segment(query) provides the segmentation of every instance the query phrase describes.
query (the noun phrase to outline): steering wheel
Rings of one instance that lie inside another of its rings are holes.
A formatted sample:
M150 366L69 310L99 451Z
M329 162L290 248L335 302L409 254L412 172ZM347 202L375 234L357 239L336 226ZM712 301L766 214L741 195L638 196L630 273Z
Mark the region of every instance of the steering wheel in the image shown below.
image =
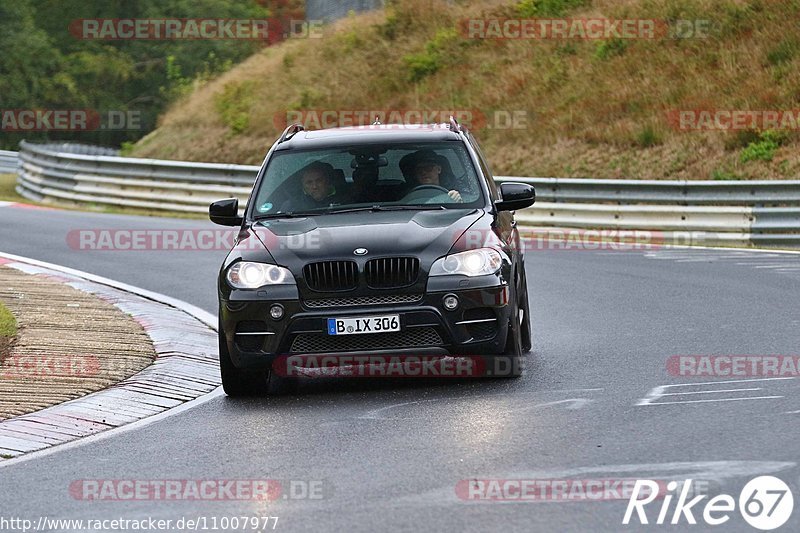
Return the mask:
M419 185L413 188L403 197L402 201L411 202L421 201L423 203L427 203L443 194L447 194L450 192L445 188L439 185L427 184ZM436 193L432 195L431 193Z
M408 195L418 191L429 190L434 190L448 194L449 190L444 187L438 185L428 184L422 184L424 185L419 185L415 187L409 191Z
M429 185L418 185L409 191L408 190L408 194L419 191L433 190L442 192L446 194L450 192L446 189L440 185L433 185L427 184Z

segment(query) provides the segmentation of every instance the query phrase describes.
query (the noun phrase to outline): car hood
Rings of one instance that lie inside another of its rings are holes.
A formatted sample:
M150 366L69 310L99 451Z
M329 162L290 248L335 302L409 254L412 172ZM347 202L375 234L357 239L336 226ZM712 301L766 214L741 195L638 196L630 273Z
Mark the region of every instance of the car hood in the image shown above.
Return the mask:
M345 213L318 216L259 221L251 228L277 263L298 273L306 263L322 260L352 259L365 261L375 257L398 256L417 256L424 269L440 256L447 254L459 237L485 213L480 209L448 209L446 210L367 212ZM360 256L354 253L358 249L366 249L366 254Z

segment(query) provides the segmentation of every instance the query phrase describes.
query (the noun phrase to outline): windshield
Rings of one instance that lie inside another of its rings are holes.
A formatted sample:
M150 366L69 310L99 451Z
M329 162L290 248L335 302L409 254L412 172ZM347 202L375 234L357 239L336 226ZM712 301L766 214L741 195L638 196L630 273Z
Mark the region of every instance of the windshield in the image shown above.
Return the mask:
M255 198L254 218L293 214L320 214L357 209L450 208L477 207L482 205L483 197L476 172L468 153L462 143L456 142L350 146L316 150L277 152L271 158Z

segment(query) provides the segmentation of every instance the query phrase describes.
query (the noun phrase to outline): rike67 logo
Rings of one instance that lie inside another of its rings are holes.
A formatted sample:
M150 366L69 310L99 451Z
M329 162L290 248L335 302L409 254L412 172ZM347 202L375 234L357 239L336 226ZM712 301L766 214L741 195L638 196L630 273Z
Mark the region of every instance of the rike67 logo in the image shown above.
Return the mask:
M716 526L727 523L736 509L737 503L733 496L726 494L719 494L707 501L703 506L699 505L708 495L702 494L689 499L692 482L690 478L680 484L674 480L667 484L667 493L663 496L657 518L652 523L653 515L648 516L645 507L659 498L658 483L651 480L637 480L627 506L622 523L627 526L635 516L643 526L653 523L658 525L669 524L675 525L684 523L692 525L697 525L696 512L707 525ZM749 481L740 492L738 499L738 510L742 517L750 526L763 531L776 529L787 522L793 512L793 495L788 485L780 479L772 476L760 476ZM676 494L677 500L673 510L670 506Z

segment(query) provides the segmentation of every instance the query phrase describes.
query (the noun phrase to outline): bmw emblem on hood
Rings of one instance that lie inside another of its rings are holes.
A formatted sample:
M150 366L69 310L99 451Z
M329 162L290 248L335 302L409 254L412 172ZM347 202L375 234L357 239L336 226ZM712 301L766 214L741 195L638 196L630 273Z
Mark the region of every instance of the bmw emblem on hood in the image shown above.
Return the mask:
M367 254L368 252L369 251L365 248L358 248L354 250L354 254L358 256L362 256Z

